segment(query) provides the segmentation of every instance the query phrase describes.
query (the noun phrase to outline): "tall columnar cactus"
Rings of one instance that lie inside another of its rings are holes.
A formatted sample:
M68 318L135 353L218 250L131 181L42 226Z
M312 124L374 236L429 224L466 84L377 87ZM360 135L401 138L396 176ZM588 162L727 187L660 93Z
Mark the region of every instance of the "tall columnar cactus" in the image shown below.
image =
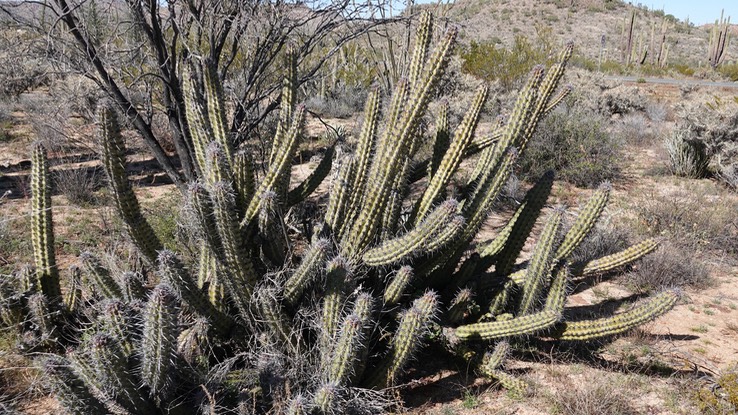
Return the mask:
M31 217L32 221L32 239L37 283L42 293L50 299L56 300L60 299L61 295L59 280L59 274L55 258L53 225L51 205L51 187L49 170L45 148L39 141L32 145L31 199L32 211Z
M320 413L377 412L358 407L357 386L379 389L398 384L420 349L431 341L468 361L469 366L522 395L528 385L503 369L510 348L533 335L570 341L586 340L620 333L669 311L678 295L668 290L623 312L597 319L569 321L565 303L572 279L605 274L656 249L657 241L648 240L607 257L571 264L571 256L602 216L611 189L604 184L582 206L565 234L562 230L567 211L547 207L554 176L548 172L533 186L511 218L488 241L478 240L495 202L542 119L572 90L558 88L574 46L568 43L551 68L533 68L508 118L499 117L491 134L474 136L489 91L482 85L454 132L449 124L449 106L441 105L434 130L432 155L421 160L423 143L430 142L423 121L451 55L457 30L451 28L432 51L433 18L427 13L420 20L407 77L398 82L385 114L380 111L383 89L370 90L359 137L347 137L348 146L331 144L313 173L301 183L291 183L291 173L306 114L295 85L299 70L293 56L288 56L275 137L263 164L245 149L236 149L227 132L229 106L213 66L192 56L184 71L184 106L200 181L190 184L181 220L195 242L178 253L166 250L147 222L125 174L125 148L113 111L101 111L103 160L117 209L144 261L140 274L117 266L104 267L91 253L80 256L89 287L82 288L83 302L72 285L63 328L49 299L61 297L49 278L27 281L16 294L5 281L0 287L3 320L17 324L22 309L32 315L25 326L49 341L38 343L50 350L69 349L68 357L49 359L44 366L63 406L73 413L88 410L118 413L196 412L198 407L255 408L257 412ZM37 271L55 270L48 193L43 193L47 176L43 153L34 153L34 176L40 190L34 202L34 247L38 246ZM303 210L299 205L331 174L333 178L326 204L301 219L303 231L290 225L291 215ZM520 260L524 244L535 236L538 240L529 259ZM472 174L459 174L469 157L478 155ZM26 293L40 286L42 293L28 299Z
M715 21L710 35L708 49L708 61L712 68L716 68L724 61L725 53L730 41L730 16L724 19L724 9L721 13L720 19Z

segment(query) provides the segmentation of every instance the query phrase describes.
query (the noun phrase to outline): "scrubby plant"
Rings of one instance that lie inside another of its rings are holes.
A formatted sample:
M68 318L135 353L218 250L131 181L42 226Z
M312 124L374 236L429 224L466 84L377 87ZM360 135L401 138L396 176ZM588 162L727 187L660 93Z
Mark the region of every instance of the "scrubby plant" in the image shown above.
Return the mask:
M473 244L494 202L542 119L562 97L555 92L573 47L569 44L548 71L536 66L524 86L508 121L489 136L473 137L488 88L480 87L470 108L446 146L438 146L428 161L414 159L424 132L421 121L449 59L457 30L449 30L431 54L432 18L425 13L420 24L407 78L399 83L380 127L379 89L370 91L356 151L338 157L333 149L305 181L291 187L290 169L297 151L305 109L295 103L295 60L291 57L282 92L281 111L268 163L259 179L249 153L232 147L226 133L226 107L213 65L192 63L185 77L185 105L197 167L203 180L189 184L184 218L199 242L200 256L196 263L186 263L179 254L166 249L141 209L125 173L125 148L115 113L104 107L100 116L102 159L109 178L112 198L145 265L146 276L119 275L89 254L82 255L84 291L74 278L60 290L60 278L53 255L53 235L43 147L34 146L33 235L36 267L2 289L3 318L38 338L32 346L52 353L41 364L52 390L66 409L74 413L209 413L223 409L246 412L329 413L375 413L383 411L380 390L399 383L420 348L433 341L518 394L526 392L527 383L504 370L508 341L538 335L568 341L582 341L618 334L667 312L677 302L677 293L664 291L625 312L592 320L565 320L565 299L572 280L598 274L637 259L656 248L650 239L611 256L570 265L571 254L595 225L609 198L610 186L600 186L586 202L567 231L562 232L563 209L550 211L530 261L517 260L548 199L554 175L546 173L530 191L507 225L489 242ZM289 209L313 192L336 163L326 211L310 219L315 227L305 234L294 233L285 221ZM477 169L453 200L447 189L465 157L478 153ZM408 189L423 178L427 179L417 198Z
M693 178L702 178L707 177L710 158L706 151L706 146L704 142L697 139L691 129L688 125L677 125L672 133L667 136L664 142L669 158L669 169L672 174L679 176Z

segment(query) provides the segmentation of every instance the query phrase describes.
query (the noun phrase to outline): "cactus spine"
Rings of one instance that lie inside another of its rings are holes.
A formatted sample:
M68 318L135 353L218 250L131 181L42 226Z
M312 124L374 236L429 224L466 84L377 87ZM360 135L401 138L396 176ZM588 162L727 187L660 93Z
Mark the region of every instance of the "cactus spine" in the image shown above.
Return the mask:
M152 292L146 305L143 316L143 332L141 348L142 352L141 361L142 361L141 372L142 380L149 388L152 396L166 394L166 390L170 385L170 371L174 358L174 353L176 349L176 340L178 335L176 306L170 287L161 283Z
M61 300L61 295L59 280L59 274L55 258L53 224L51 204L51 194L49 169L45 149L39 141L32 145L31 191L32 195L31 205L32 239L37 283L42 293L50 299Z

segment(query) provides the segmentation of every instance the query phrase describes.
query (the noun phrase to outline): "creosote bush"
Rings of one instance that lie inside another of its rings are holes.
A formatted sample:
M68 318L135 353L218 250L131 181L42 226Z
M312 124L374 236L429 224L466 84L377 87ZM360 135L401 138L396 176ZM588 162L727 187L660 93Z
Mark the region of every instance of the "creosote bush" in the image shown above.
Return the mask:
M305 117L305 107L296 103L296 59L288 55L277 126L264 172L259 175L249 152L234 147L227 130L226 103L212 63L194 58L186 65L184 98L195 163L203 179L189 184L183 210L195 245L180 247L200 253L197 261L189 262L157 234L126 178L125 146L115 112L103 107L99 117L102 158L114 203L144 264L143 275L116 272L88 252L80 257L82 270L59 271L55 259L47 165L43 145L33 146L32 235L35 265L2 291L3 322L24 332L28 348L42 351L39 364L55 397L71 413L209 413L222 410L261 413L378 413L386 409L385 387L401 384L418 351L432 341L446 350L448 359L459 359L520 396L529 388L525 381L504 370L512 342L539 335L567 341L583 341L620 334L668 311L679 299L675 292L663 291L621 313L587 320L565 319L567 290L573 280L604 273L644 256L658 245L649 239L603 258L571 263L571 254L595 226L610 196L610 185L601 185L583 205L567 230L562 230L563 209L540 215L552 189L553 173L542 174L504 228L488 243L472 245L519 158L525 154L539 124L568 93L557 88L573 48L568 44L548 70L539 65L530 72L508 120L486 136L473 135L489 90L482 84L458 127L451 132L447 117L439 114L428 138L437 144L427 160L415 155L428 132L421 123L451 54L457 31L451 28L431 51L432 16L422 15L407 75L397 86L386 109L380 109L381 90L371 89L365 107L363 124L353 153L339 154L332 144L309 177L294 184L290 175ZM298 231L286 221L291 207L303 202L330 175L331 180L327 206L308 219L307 232ZM464 158L479 154L475 170L452 199L446 192ZM529 261L517 261L525 242L539 218L544 227ZM424 183L418 194L409 192L415 183Z

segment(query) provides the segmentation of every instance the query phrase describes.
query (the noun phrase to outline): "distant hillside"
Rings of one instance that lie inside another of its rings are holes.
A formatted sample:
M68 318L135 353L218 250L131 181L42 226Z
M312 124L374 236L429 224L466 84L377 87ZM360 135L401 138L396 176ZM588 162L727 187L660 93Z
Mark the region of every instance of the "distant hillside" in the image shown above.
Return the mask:
M629 17L632 10L636 10L633 41L643 40L644 47L650 43L652 30L655 24L655 38L658 39L662 21L667 20L666 42L669 46L668 62L686 64L694 67L706 65L709 36L712 24L696 27L658 10L654 11L613 0L458 0L446 10L447 17L462 27L461 33L465 42L478 41L499 43L508 46L512 44L516 35L523 35L534 42L540 35L553 43L563 43L569 40L574 40L580 54L594 60L598 59L603 34L605 38L604 58L616 61L621 60L622 28L624 20ZM734 35L726 54L726 62L738 62L738 40ZM738 26L731 25L733 35L738 34Z

